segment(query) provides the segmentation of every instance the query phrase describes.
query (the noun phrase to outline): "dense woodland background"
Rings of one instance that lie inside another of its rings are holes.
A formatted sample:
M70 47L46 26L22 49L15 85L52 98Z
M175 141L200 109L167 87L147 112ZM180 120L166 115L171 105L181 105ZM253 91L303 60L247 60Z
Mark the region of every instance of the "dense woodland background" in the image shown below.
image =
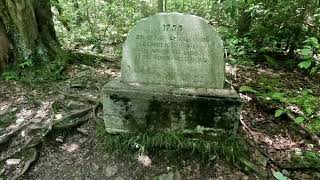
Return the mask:
M18 98L16 88L31 92L38 91L42 92L41 98L48 98L52 95L51 89L69 85L73 87L81 87L82 82L72 82L76 76L69 73L91 69L82 67L78 70L74 65L80 64L93 68L89 75L82 73L81 79L85 76L87 81L92 82L87 90L94 94L99 94L99 90L108 78L118 75L122 52L122 45L128 33L134 26L137 21L158 12L178 12L192 14L205 18L219 33L224 40L227 76L246 104L242 113L241 128L239 134L244 134L249 139L253 138L255 143L250 145L262 150L264 156L269 160L274 178L281 179L288 177L300 179L320 178L320 174L314 175L320 168L320 43L320 2L315 0L172 0L17 0L0 0L0 96L0 131L10 123L1 120L4 116L7 105L13 96L11 106ZM39 94L32 95L28 94L31 98L39 98ZM282 169L301 173L303 174L288 173ZM0 146L4 139L0 132ZM299 156L291 154L299 150Z

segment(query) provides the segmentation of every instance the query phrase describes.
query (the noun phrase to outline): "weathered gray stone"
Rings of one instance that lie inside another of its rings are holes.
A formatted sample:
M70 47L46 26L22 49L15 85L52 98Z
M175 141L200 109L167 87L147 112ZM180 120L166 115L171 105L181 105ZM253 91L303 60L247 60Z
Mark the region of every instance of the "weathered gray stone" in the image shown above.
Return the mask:
M106 130L110 133L132 132L161 131L163 132L174 131L189 133L202 130L224 134L225 133L231 133L235 132L240 118L239 114L241 106L241 102L236 92L231 89L215 89L193 88L177 88L172 86L156 85L130 84L121 82L118 78L110 82L103 89L101 94L103 103Z
M224 77L225 71L225 67L222 40L215 30L203 19L197 16L174 13L160 13L142 20L138 22L134 29L129 34L124 46L123 57L121 71L122 81L127 82L170 85L178 87L196 87L223 88L225 79Z
M6 159L6 164L9 165L15 165L20 164L21 160L22 159L8 159L7 161Z

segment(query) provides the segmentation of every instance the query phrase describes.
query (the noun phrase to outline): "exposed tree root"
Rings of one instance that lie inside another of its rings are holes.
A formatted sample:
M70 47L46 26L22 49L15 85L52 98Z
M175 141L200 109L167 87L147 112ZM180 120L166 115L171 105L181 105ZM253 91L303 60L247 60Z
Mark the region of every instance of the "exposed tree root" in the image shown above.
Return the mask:
M12 180L15 180L23 176L28 170L31 166L36 160L38 156L38 152L36 148L32 148L33 152L33 154L31 158L26 161L22 170L19 174L13 177Z
M0 137L0 145L3 144L7 142L15 135L23 128L30 123L26 123L22 125L10 132L2 135Z
M320 146L320 140L319 136L318 136L310 130L304 125L303 124L299 124L299 128L303 131L316 143L319 148ZM288 112L286 113L288 118L293 121L295 121L296 118L295 117L292 113Z
M86 108L78 111L73 112L59 120L55 123L53 125L53 130L57 130L66 129L72 128L80 125L88 121L88 118L80 118L86 115L91 111L93 111L93 109L91 106L90 108Z
M29 139L23 146L12 153L11 153L8 155L0 159L0 162L6 161L8 159L14 156L27 148L31 147L31 145L30 145L32 141L32 139Z
M0 162L3 162L20 153L26 150L31 148L33 151L33 155L30 159L26 161L22 170L19 174L13 177L13 179L18 179L22 177L28 170L32 164L36 161L38 154L36 147L37 147L43 142L45 137L55 131L65 130L77 127L88 121L92 118L95 118L96 111L100 104L95 101L90 99L82 100L85 98L70 95L70 97L81 99L82 103L83 102L89 103L91 105L79 110L72 111L64 116L58 120L54 120L55 114L53 107L53 105L58 102L55 101L51 103L48 119L44 122L48 122L40 125L38 124L33 124L27 123L4 135L0 136L0 145L5 143L9 141L12 137L16 135L24 128L27 136L27 140L23 146L11 153L0 159ZM26 125L31 125L27 127Z
M77 101L86 102L90 104L96 104L97 102L95 99L87 97L81 96L81 97L74 95L70 94L57 90L56 91L56 92L65 96L68 97L75 99L77 99Z

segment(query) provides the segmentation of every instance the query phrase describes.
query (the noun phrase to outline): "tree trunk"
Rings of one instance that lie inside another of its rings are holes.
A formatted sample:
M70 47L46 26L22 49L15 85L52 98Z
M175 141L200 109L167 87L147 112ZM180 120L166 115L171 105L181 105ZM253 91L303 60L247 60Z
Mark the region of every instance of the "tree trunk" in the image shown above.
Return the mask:
M164 12L163 0L158 0L158 11L159 13Z
M249 5L247 0L245 0L244 4L240 10L240 16L237 23L238 25L238 37L244 37L250 30L252 18L251 16L251 12L247 11L246 11Z
M164 0L164 12L167 12L167 0Z
M40 62L42 60L53 60L58 50L60 50L60 45L56 36L52 16L50 1L46 0L0 0L0 64L1 62L0 68L8 64L9 61L15 63L29 61L36 63Z

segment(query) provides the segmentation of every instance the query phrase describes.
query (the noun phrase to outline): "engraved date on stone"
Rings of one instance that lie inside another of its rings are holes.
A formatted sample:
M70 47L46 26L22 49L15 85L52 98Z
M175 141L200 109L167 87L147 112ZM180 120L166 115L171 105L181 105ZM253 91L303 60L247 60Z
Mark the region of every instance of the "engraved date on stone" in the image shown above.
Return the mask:
M182 31L183 29L183 25L171 24L163 24L163 31Z

